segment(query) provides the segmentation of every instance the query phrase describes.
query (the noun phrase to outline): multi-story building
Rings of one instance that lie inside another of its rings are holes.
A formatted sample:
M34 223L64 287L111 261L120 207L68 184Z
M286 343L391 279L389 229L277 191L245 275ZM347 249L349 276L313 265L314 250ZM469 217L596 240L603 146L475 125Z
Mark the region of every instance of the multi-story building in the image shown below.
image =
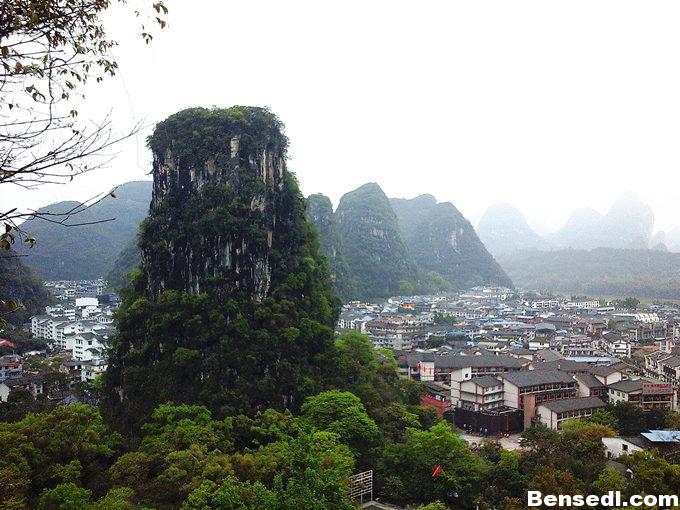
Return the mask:
M576 380L570 374L560 371L532 370L530 371L521 371L503 374L499 376L504 385L505 405L519 409L525 409L528 399L532 400L532 406L543 402L577 397L578 389Z
M20 356L16 355L6 355L0 357L0 381L7 379L14 379L22 376L22 360Z
M488 375L484 376L480 376L460 382L455 405L466 410L479 411L487 411L497 409L504 406L504 391L502 381L493 376Z
M608 386L608 398L610 403L615 404L619 402L626 402L637 406L645 410L654 409L658 409L672 411L676 410L677 398L677 394L672 384L657 381L653 382L638 379L636 380L623 380Z
M536 416L541 423L550 428L555 430L560 428L564 422L571 420L580 420L591 416L599 410L603 409L606 405L602 400L596 397L583 397L577 398L552 401L539 404L536 409Z

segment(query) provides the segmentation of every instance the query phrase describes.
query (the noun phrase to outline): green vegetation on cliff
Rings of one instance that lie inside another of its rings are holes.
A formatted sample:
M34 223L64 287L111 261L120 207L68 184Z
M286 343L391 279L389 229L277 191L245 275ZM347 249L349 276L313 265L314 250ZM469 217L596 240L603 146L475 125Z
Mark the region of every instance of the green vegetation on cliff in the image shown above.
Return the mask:
M298 408L305 396L315 392L324 378L337 311L326 259L320 255L315 231L305 218L305 203L293 176L285 168L286 141L277 118L264 109L236 107L228 110L188 109L159 124L149 142L154 152L154 193L150 215L141 228L140 241L144 264L133 291L129 292L118 315L119 336L115 339L106 384L106 410L129 427L150 414L153 408L166 401L205 405L218 415L267 407Z
M356 290L356 297L363 298L384 297L401 293L405 284L411 284L417 280L417 270L404 242L394 213L387 198L381 188L376 183L368 183L343 196L335 213L346 259L353 273Z
M443 291L447 288L462 289L477 285L498 285L512 287L512 282L484 246L470 223L450 202L438 203L432 195L421 195L413 199L391 199L391 203L399 222L407 246L422 274L421 279L433 287L439 279Z
M322 194L312 194L307 199L307 218L315 227L319 234L320 249L328 259L331 265L333 279L338 296L345 300L350 299L355 294L355 282L344 254L343 245L330 199Z
M20 325L34 315L44 313L44 307L49 303L50 295L43 283L34 273L31 269L22 263L23 257L12 251L1 251L0 256L0 299L7 302L12 301L18 306L12 306L7 310L3 310L0 316L0 321L3 319L14 325Z
M113 263L112 267L106 276L109 286L114 289L121 289L129 285L129 275L131 271L141 266L141 254L138 245L138 240L135 238L130 241L117 256Z

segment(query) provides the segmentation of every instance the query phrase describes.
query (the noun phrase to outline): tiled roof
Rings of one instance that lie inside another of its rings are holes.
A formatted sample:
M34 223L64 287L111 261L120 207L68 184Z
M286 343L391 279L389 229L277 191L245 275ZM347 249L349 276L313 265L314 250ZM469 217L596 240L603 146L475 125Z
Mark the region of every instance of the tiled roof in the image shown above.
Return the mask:
M499 375L498 376L519 387L525 387L542 384L565 383L572 383L576 386L576 382L568 373L560 371L544 370L532 370L530 371L524 371L512 372Z
M609 385L609 388L618 391L629 392L642 390L644 381L637 379L639 380L623 380Z
M607 406L602 400L596 397L581 397L583 398L565 399L542 403L538 406L543 406L556 413L562 413L566 412L597 408L603 408Z
M478 377L474 377L468 381L471 382L481 387L493 387L502 386L502 382L496 378L492 376L482 376Z
M575 377L579 382L583 384L588 388L603 388L606 386L602 382L593 375L589 373L583 373L581 374L576 374Z

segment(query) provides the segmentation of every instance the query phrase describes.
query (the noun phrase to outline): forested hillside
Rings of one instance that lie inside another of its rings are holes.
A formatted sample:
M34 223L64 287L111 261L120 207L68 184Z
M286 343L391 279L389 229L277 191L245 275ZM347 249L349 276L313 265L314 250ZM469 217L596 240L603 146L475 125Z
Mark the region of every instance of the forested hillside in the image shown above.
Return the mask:
M65 222L68 226L60 225L40 219L30 220L23 223L22 228L37 240L33 249L23 248L23 262L34 269L37 275L46 280L70 279L74 280L104 277L111 269L116 258L134 237L141 221L147 215L151 196L151 181L138 181L122 184L115 190L114 196L107 196L100 202L76 214ZM61 202L40 208L39 212L63 212L82 209L82 205L77 202Z
M16 252L3 250L0 254L0 299L7 302L14 302L0 317L15 325L20 325L33 315L44 313L44 307L50 302L50 295L43 283L34 273L31 269L22 263L22 258Z
M599 296L633 296L641 298L680 299L680 254L649 250L632 250L605 248L598 248L591 250L526 251L500 257L499 261L518 287L526 289L556 291Z

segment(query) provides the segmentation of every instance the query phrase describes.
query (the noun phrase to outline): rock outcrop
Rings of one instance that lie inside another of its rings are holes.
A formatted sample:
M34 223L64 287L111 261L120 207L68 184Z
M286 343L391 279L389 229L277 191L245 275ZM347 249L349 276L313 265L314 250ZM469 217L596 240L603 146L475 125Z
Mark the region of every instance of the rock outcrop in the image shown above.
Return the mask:
M336 212L336 219L345 252L346 259L353 275L356 288L355 297L363 299L377 297L385 297L398 294L402 291L404 282L414 282L418 279L416 267L402 237L397 218L380 186L374 183L368 183L344 195L341 199Z
M149 215L140 228L141 271L118 314L120 331L112 346L111 362L106 376L104 409L121 427L132 427L157 405L167 401L205 405L221 416L268 407L296 408L307 395L319 391L333 344L333 329L338 311L327 263L320 253L315 231L305 218L305 203L293 175L285 167L287 141L277 118L264 108L236 107L225 110L196 108L182 111L158 124L149 142L154 155L153 197Z

